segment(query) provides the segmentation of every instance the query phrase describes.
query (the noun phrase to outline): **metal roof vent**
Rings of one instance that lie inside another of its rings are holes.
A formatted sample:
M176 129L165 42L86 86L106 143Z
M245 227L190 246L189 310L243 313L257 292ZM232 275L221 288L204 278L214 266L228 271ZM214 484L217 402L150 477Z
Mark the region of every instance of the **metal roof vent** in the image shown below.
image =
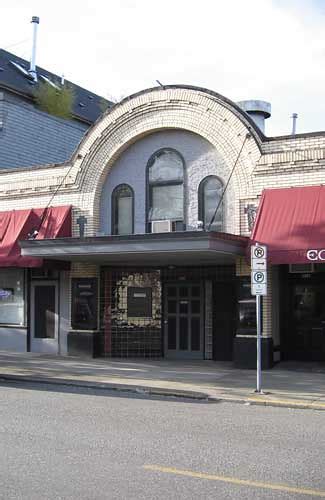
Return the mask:
M271 104L268 102L260 100L245 100L243 101L237 102L237 105L247 113L253 119L255 123L260 129L265 134L265 120L271 116Z
M296 126L298 115L297 113L293 113L291 119L292 117L292 131L291 135L295 135L296 133Z
M37 34L37 29L39 22L39 17L35 16L33 16L31 22L33 25L33 33L32 52L30 64L29 73L32 77L34 81L37 81L36 62L36 54Z

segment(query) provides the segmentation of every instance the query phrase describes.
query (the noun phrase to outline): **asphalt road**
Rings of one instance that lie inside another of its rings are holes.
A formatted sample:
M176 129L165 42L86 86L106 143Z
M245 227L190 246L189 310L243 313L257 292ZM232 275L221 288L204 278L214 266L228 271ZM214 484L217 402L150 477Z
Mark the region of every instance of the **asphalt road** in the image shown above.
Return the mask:
M119 395L97 390L71 390L67 388L0 382L0 499L16 499L31 500L46 499L211 499L298 499L325 498L325 412L253 406L224 403L208 403Z

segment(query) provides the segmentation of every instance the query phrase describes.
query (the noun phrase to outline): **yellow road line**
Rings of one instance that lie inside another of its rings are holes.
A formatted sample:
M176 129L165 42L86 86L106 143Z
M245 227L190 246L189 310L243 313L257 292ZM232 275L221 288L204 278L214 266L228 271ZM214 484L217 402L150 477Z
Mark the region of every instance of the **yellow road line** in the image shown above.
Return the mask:
M302 495L309 495L314 497L320 497L325 498L325 491L316 490L305 488L294 487L284 484L266 483L258 481L245 480L232 477L222 476L179 469L155 465L144 465L143 468L147 470L172 474L196 478L217 481L239 485L265 489L299 494Z

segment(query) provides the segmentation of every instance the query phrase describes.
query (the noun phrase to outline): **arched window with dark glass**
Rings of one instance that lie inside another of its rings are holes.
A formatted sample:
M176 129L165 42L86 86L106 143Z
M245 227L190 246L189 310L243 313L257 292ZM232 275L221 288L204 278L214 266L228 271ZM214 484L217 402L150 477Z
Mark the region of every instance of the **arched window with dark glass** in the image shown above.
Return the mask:
M129 185L125 184L121 184L114 189L112 193L112 226L111 231L113 235L123 235L132 234L134 230L134 194L132 189Z
M150 158L147 168L148 198L147 216L149 231L153 221L169 220L173 221L174 229L183 229L184 219L184 163L182 157L177 151L167 148L158 151Z
M204 229L214 231L223 231L223 202L220 203L224 187L222 182L217 176L208 176L202 180L199 186L199 220L203 222ZM216 214L216 210L219 205L219 207Z

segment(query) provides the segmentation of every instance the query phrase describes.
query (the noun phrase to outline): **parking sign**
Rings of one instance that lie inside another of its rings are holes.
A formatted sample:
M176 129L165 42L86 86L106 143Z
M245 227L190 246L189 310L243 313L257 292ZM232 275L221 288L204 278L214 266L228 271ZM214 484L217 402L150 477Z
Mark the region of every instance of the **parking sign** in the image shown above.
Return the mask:
M267 247L264 245L260 245L252 245L251 250L251 291L252 295L267 295Z

